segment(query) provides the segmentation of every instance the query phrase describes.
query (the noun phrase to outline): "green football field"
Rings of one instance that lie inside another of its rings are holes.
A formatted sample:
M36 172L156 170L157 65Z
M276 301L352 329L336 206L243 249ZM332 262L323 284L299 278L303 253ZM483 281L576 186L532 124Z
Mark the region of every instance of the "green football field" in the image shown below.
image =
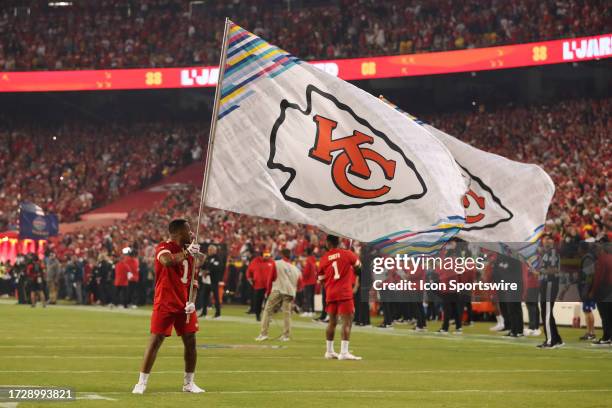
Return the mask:
M258 326L252 316L244 314L245 307L225 307L223 320L201 322L198 337L198 367L195 381L208 392L197 395L180 393L183 373L182 344L175 335L166 340L160 352L145 395L136 396L129 393L138 377L139 366L148 336L149 310L110 310L98 307L60 306L34 309L4 301L0 304L0 384L72 387L76 393L78 401L52 404L48 406L97 407L339 407L607 407L612 406L612 349L598 349L577 341L583 330L561 329L567 347L556 350L539 350L534 347L541 339L529 338L510 340L488 331L489 322L466 328L463 336L410 333L407 325L399 325L393 330L370 328L355 328L350 347L355 354L363 356L363 361L324 361L324 325L301 318L294 318L293 341L284 343L274 340L261 344L253 341L258 333ZM281 315L272 325L272 337L280 334ZM37 407L41 404L19 402L17 407ZM439 322L430 324L430 330L439 328ZM0 406L15 407L11 403L0 402Z

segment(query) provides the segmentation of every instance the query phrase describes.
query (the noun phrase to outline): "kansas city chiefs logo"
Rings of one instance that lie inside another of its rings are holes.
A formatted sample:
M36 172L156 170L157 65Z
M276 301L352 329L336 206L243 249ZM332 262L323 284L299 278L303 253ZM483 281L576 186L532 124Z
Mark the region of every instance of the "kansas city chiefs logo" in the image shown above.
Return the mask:
M512 212L501 202L500 198L496 196L491 188L483 182L483 180L469 172L465 167L458 163L462 170L465 177L470 179L469 189L463 197L462 202L466 212L466 220L463 230L467 231L474 230L479 230L488 228L492 228L503 222L511 220L514 216Z
M316 208L324 210L356 208L367 206L401 202L422 197L427 190L422 178L411 161L405 156L404 152L387 137L383 130L374 128L365 118L358 116L346 101L341 102L334 96L310 85L306 89L306 108L284 99L280 105L280 114L273 127L270 139L270 154L267 166L271 169L277 169L289 174L287 181L279 189L285 199L306 208Z

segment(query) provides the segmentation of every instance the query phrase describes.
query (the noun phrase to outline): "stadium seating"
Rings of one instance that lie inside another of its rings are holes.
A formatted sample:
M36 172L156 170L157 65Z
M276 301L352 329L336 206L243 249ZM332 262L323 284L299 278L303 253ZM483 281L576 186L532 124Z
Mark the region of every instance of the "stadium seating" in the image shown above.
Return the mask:
M49 2L8 0L0 3L0 69L10 71L142 67L166 67L217 64L223 20L226 16L273 43L304 59L319 59L399 54L480 47L610 32L610 9L605 1L512 0L508 1L484 0L434 1L412 0L340 0L336 2L286 2L280 0L206 1L206 8L180 0L133 0L78 1L67 7L50 7Z
M608 130L612 125L612 99L597 100L579 100L560 102L550 106L500 108L489 112L464 112L424 118L437 127L473 145L516 160L539 164L549 173L556 185L556 193L549 211L548 231L555 235L556 240L586 239L601 234L603 220L612 216L612 206L608 196L610 189L608 178L612 159L608 145ZM301 255L308 243L317 248L322 234L312 227L294 225L215 210L207 209L204 214L202 238L227 243L229 254L235 258L246 257L255 250L265 247L275 253L284 247L289 247L296 255ZM190 193L181 194L183 201L172 195L145 214L131 214L128 219L109 227L100 227L85 235L67 234L62 239L70 244L55 243L57 252L74 251L97 253L104 247L116 255L124 245L141 246L146 238L149 246L165 237L167 222L174 217L198 213L199 191L194 186Z
M104 125L91 123L69 122L61 126L45 125L7 125L0 130L0 138L3 142L0 146L0 228L16 224L19 201L32 201L41 206L44 210L57 213L62 222L74 221L83 213L130 191L139 189L185 165L201 155L201 148L193 148L202 135L199 128L169 123Z

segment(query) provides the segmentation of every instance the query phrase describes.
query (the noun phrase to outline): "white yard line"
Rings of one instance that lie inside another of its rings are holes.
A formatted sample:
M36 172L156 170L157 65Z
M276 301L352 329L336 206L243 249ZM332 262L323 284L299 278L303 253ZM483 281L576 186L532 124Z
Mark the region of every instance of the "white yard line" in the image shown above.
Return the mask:
M506 370L500 369L491 369L439 370L435 369L431 370L384 370L352 369L346 370L342 369L330 370L312 369L314 370L205 370L206 374L313 374L322 373L345 374L363 374L367 373L376 374L511 374L544 373L556 374L565 373L604 373L611 372L612 368L606 370L594 369L510 369ZM38 373L59 374L133 374L134 370L1 370L0 374ZM155 371L155 374L183 374L183 370L163 370L161 371ZM346 362L347 366L360 363ZM341 362L335 366L340 367Z
M612 388L604 389L561 389L557 390L547 389L459 389L437 390L390 390L374 389L370 390L358 389L324 389L302 390L248 390L226 391L206 391L206 393L197 395L204 397L208 394L221 394L225 395L232 394L322 394L326 393L333 394L434 394L474 393L489 394L550 394L573 393L612 393ZM146 391L145 394L162 395L176 395L185 393L178 391ZM100 395L127 395L129 392L104 392Z
M100 394L96 393L87 393L77 392L76 395L77 393L76 399L79 400L95 400L114 401L112 402L117 401L117 399L104 396Z

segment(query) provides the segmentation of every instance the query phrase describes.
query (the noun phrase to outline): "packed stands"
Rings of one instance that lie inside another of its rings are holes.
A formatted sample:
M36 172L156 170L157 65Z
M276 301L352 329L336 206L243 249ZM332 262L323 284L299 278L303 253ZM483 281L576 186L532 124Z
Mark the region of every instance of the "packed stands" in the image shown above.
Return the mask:
M170 123L116 123L110 124L75 122L68 121L61 125L25 124L12 124L7 120L0 131L0 138L3 142L0 146L0 224L15 225L20 201L32 201L41 206L45 211L57 213L61 222L75 221L83 213L128 192L140 189L201 157L202 150L198 141L204 140L201 126Z
M611 223L612 219L609 174L612 159L609 144L608 130L612 124L611 99L597 100L577 100L560 102L550 106L500 108L491 111L454 113L423 118L437 127L477 147L520 161L540 164L555 181L556 191L549 213L548 231L554 233L556 240L596 238L602 233L604 222ZM181 216L196 217L200 191L192 186L188 192L171 195L153 209L143 214L132 213L126 221L119 221L113 226L94 229L84 233L65 234L56 248L60 254L69 251L84 254L91 250L92 257L104 247L111 253L118 254L123 246L142 246L142 241L151 244L165 238L167 222L174 217ZM237 258L249 258L255 250L266 248L274 253L287 246L297 255L301 255L307 246L318 247L321 236L317 229L216 210L206 209L202 222L202 239L227 243L230 256Z
M307 2L272 0L225 1L217 0L206 1L205 5L178 0L75 0L67 7L50 7L49 2L8 0L0 3L0 70L12 71L122 68L135 67L166 67L217 64L223 21L226 16L269 41L304 59L321 59L400 54L479 47L596 34L609 33L611 28L610 9L605 1L566 0L459 0L392 0L388 1L364 0L311 1Z

